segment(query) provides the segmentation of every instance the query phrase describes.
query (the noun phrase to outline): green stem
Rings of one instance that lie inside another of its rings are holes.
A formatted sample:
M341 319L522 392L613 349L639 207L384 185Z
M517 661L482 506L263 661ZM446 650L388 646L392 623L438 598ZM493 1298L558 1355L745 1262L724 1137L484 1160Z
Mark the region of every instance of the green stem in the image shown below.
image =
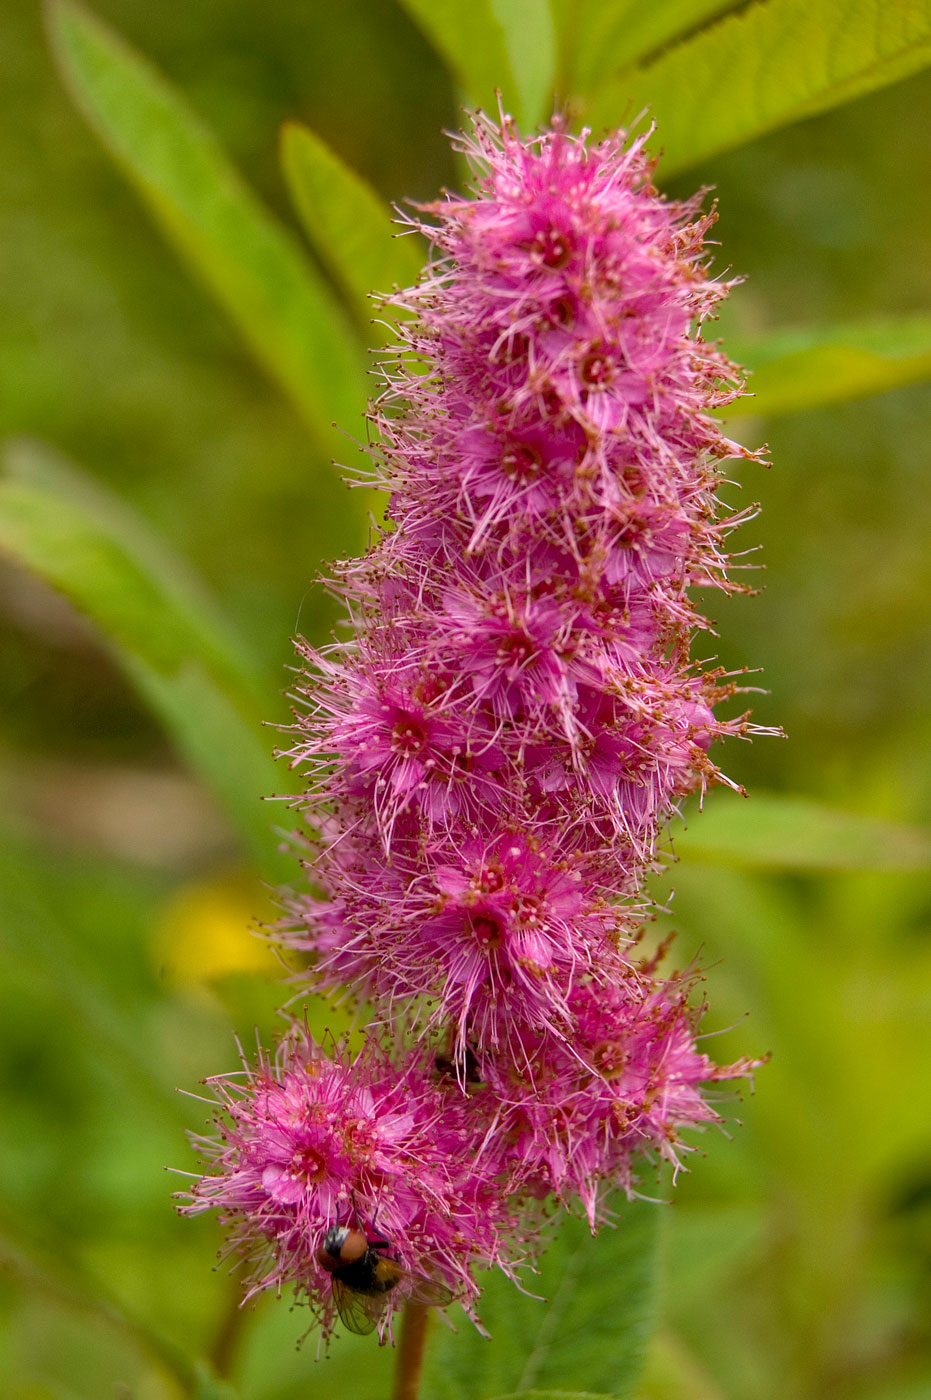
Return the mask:
M422 1369L429 1313L429 1308L408 1302L402 1318L400 1341L392 1395L392 1400L417 1400Z

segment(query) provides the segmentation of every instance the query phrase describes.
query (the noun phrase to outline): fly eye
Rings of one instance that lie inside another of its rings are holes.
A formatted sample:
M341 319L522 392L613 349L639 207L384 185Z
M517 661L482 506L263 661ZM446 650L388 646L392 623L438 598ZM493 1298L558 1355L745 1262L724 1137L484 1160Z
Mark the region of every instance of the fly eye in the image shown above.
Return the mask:
M360 1231L349 1231L342 1243L339 1253L340 1262L345 1265L356 1262L364 1256L369 1247L368 1238Z

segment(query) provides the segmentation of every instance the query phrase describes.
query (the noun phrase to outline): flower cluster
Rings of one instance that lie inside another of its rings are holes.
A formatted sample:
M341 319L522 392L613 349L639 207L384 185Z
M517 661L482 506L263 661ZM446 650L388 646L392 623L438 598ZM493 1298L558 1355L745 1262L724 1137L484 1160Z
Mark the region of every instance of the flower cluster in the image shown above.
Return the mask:
M327 1063L302 1038L225 1101L234 1125L194 1202L219 1204L243 1248L265 1258L256 1286L291 1278L318 1300L328 1292L313 1252L328 1224L377 1219L402 1261L428 1268L469 1302L471 1264L508 1263L516 1213L547 1197L582 1205L595 1228L605 1191L632 1188L634 1159L645 1151L678 1161L682 1128L715 1120L700 1083L747 1073L747 1064L717 1069L697 1048L687 978L665 978L636 951L644 920L642 887L665 823L683 797L722 779L707 750L720 736L749 733L746 718L720 719L714 708L737 688L720 672L703 672L690 658L691 635L702 625L689 588L731 588L723 542L738 517L723 518L714 496L726 459L747 454L723 435L714 412L741 391L736 369L699 332L728 288L708 276L702 242L712 217L656 193L642 138L574 139L559 124L529 143L480 117L465 147L479 174L475 198L450 198L423 211L435 255L419 285L388 300L399 311L398 344L373 412L376 476L389 497L388 521L366 558L337 566L334 583L353 621L352 639L317 651L302 643L301 707L290 757L311 775L305 804L315 838L311 894L293 896L283 940L310 956L309 985L370 1003L390 1044L415 1043L414 1051Z
M470 1308L477 1291L470 1269L476 1248L487 1257L495 1257L500 1220L499 1194L488 1170L474 1170L468 1159L467 1103L446 1094L417 1052L389 1058L372 1041L353 1059L338 1051L328 1057L299 1023L282 1039L274 1064L263 1057L244 1082L222 1075L209 1081L229 1120L221 1138L198 1140L213 1169L194 1186L188 1212L215 1205L231 1227L229 1250L250 1256L254 1266L248 1297L266 1287L293 1283L328 1331L334 1320L332 1282L316 1257L327 1228L345 1216L348 1203L361 1221L377 1222L407 1270L418 1271L429 1256L431 1271Z

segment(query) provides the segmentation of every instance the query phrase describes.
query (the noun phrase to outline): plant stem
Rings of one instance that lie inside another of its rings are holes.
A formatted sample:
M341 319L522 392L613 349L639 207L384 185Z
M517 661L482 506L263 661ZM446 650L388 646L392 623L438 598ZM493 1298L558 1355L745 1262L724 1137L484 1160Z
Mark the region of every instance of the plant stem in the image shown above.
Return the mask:
M408 1302L405 1308L402 1319L400 1341L392 1395L392 1400L417 1400L422 1367L429 1314L428 1307Z

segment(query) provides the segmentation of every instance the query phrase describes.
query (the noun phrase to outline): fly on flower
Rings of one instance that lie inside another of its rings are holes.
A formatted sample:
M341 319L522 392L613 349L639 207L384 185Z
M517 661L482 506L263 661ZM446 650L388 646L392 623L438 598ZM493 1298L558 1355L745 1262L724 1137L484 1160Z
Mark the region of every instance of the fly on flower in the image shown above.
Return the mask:
M331 1275L333 1296L339 1317L345 1327L356 1334L366 1335L375 1329L390 1304L402 1301L424 1306L446 1307L454 1297L449 1289L423 1275L411 1272L387 1254L392 1242L380 1238L370 1239L363 1231L345 1226L333 1226L327 1232L317 1253L317 1262Z

